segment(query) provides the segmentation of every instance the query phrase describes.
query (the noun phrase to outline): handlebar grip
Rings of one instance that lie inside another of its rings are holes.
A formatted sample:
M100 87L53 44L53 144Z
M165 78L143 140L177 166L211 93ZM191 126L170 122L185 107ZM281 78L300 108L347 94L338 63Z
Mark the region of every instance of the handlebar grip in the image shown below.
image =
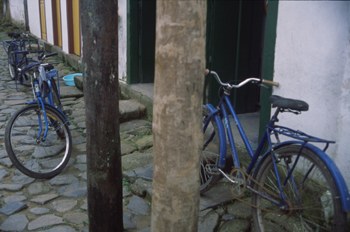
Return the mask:
M205 75L208 75L210 72L210 70L208 69L205 70Z
M262 83L265 84L277 87L280 85L278 84L280 83L271 81L263 79L262 78Z

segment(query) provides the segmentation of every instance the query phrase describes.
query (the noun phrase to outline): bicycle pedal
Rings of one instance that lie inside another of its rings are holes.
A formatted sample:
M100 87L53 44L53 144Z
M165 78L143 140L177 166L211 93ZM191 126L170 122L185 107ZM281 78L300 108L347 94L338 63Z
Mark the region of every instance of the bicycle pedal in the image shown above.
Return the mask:
M72 110L70 109L66 109L68 110L63 110L63 113L67 116L71 116L72 114Z
M207 164L205 167L206 172L210 175L214 176L218 176L222 174L219 171L217 166L212 164Z

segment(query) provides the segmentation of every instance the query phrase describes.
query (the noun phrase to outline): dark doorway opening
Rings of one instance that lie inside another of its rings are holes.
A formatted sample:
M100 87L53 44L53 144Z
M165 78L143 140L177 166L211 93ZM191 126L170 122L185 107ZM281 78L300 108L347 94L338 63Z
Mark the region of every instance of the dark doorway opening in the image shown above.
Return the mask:
M266 14L264 1L242 1L208 0L207 23L207 68L216 71L224 82L232 81L233 83L237 83L249 77L261 77L262 70L263 45ZM239 89L235 89L231 95L231 100L234 106L236 113L246 113L259 111L260 105L260 87L253 84L249 84ZM217 105L219 101L219 96L218 92L219 86L215 79L206 77L205 86L205 102Z
M131 49L128 52L128 84L145 83L154 83L155 51L155 33L156 11L156 0L128 0L128 12L129 16L128 27L128 49Z

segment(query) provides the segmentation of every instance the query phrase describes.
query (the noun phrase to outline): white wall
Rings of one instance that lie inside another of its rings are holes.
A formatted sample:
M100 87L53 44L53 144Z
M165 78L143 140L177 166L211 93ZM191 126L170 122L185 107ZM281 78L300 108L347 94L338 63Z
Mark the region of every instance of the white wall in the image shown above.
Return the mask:
M52 9L52 4L51 0L45 0L45 10L46 26L47 42L54 44L53 33L53 26Z
M27 4L28 8L28 16L30 32L39 38L41 38L41 29L40 18L39 1L34 1L29 4Z
M24 24L25 20L24 7L23 0L10 0L9 3L10 8L10 12L12 19L18 23L25 25Z
M69 49L68 44L68 34L67 17L67 7L66 0L62 0L60 1L61 9L61 19L62 37L62 50L68 53Z
M126 81L127 69L127 1L123 0L118 0L119 12L120 18L119 16L118 31L118 41L119 39L118 50L119 60L118 71L119 79L123 81Z
M300 99L309 103L309 111L297 116L289 113L283 113L280 117L281 124L298 129L310 134L327 139L337 141L337 145L331 145L327 152L340 169L347 182L348 187L350 187L350 163L350 96L349 92L350 86L350 47L349 42L350 16L349 11L350 3L346 1L339 2L331 1L280 1L278 12L274 81L280 82L280 87L274 89L274 94L290 98Z

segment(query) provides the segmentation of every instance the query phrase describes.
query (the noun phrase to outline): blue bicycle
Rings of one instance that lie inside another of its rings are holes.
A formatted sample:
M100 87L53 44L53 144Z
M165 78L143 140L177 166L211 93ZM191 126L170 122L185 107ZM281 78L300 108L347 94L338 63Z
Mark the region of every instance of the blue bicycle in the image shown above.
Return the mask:
M29 57L18 51L29 51L32 53L42 54L45 52L40 49L39 43L37 39L31 39L28 34L22 32L20 28L16 27L13 27L14 32L8 33L8 36L13 39L3 41L3 47L8 57L8 67L11 78L17 82L18 80L22 84L29 87L31 85L26 83L27 79L24 79L23 76L18 75L18 68L22 69L24 67L30 63L38 62L31 57Z
M56 77L58 82L58 70L54 69L52 64L44 64L43 60L48 57L57 55L57 52L48 54L39 54L38 58L39 62L32 63L19 70L20 75L29 75L33 91L34 101L28 102L27 105L20 109L14 114L10 118L6 126L5 135L5 144L8 155L14 165L23 173L34 178L45 179L53 177L61 172L67 164L70 158L72 149L72 140L69 128L70 123L66 116L71 111L62 111L62 106L60 101L59 84L57 88L54 77ZM30 53L26 51L19 51L25 56Z
M254 78L248 78L236 86L229 83L222 83L217 73L213 71L206 70L207 74L212 74L221 86L221 99L217 108L209 104L203 107L204 143L200 166L200 192L204 193L210 189L224 176L228 181L230 193L234 198L251 206L254 224L256 231L347 231L347 213L350 209L350 198L347 186L340 172L332 160L324 153L330 144L335 142L308 135L300 131L277 125L279 113L293 113L297 114L308 110L308 104L303 101L274 96L269 97L272 106L277 108L269 123L256 151L254 153L229 99L232 88L238 88L250 82L258 84L265 84L278 86L278 83ZM228 112L232 115L249 155L250 161L239 163L242 158L237 153L228 116ZM243 201L242 196L247 192L252 194L251 202ZM227 155L227 149L226 134L233 155ZM320 143L325 145L323 151L311 143ZM293 140L281 142L282 135ZM266 143L267 151L263 153Z

